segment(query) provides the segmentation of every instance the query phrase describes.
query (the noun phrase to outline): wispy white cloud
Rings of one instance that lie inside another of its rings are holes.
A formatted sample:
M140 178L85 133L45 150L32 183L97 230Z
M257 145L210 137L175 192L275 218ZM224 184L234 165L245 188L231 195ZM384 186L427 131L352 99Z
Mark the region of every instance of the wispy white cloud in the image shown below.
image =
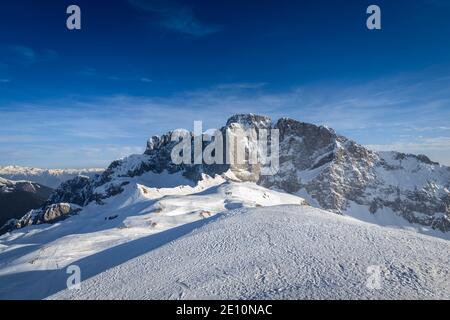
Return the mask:
M92 151L113 145L122 150L143 150L146 140L152 135L164 133L175 128L192 129L193 120L203 120L205 129L222 127L229 116L238 113L254 113L268 115L275 119L287 116L301 121L331 126L339 132L361 143L382 150L395 149L406 152L427 154L434 159L450 165L450 133L448 122L450 115L450 100L447 91L441 89L448 88L450 79L424 83L404 81L400 78L346 86L305 86L282 92L271 92L262 84L223 84L200 90L185 92L169 97L147 97L125 96L99 97L88 99L79 99L75 97L30 104L14 104L0 108L2 150L0 154L0 164L13 163L28 157L19 154L36 149L46 150L46 154L51 154L51 161L63 164L70 161L69 153L84 163L91 161L93 166L106 165L117 156L124 154L110 149L101 156ZM5 156L14 153L15 157ZM33 162L26 165L39 165Z
M86 67L79 71L78 70L78 74L83 76L90 77L94 77L98 75L98 73L96 69L91 67Z
M121 76L113 74L104 73L99 71L95 68L89 67L85 67L77 72L77 75L89 78L100 80L116 81L131 82L136 82L151 83L152 81L151 79L147 77L137 76Z
M0 47L0 65L5 68L17 66L24 67L30 66L36 63L48 62L54 59L58 56L57 52L51 49L37 50L27 46L21 45L7 45Z
M216 86L215 85L215 89L222 90L243 90L256 89L260 89L267 85L268 84L264 82L250 83L243 82L241 83L230 83L220 84Z
M383 144L367 145L367 147L375 151L395 151L412 154L424 154L428 156L433 160L445 165L450 165L450 137L445 136L443 137L409 137L409 139L400 139L388 144Z
M215 33L221 30L221 27L205 23L199 20L195 15L192 9L188 6L172 0L129 0L130 3L137 8L154 14L159 16L159 25L169 30L187 35L199 37Z
M72 148L66 144L47 145L39 144L34 144L24 148L18 148L12 149L0 144L0 154L2 155L0 165L15 165L32 166L44 168L68 168L105 167L110 164L112 159L119 159L131 154L143 153L145 147L138 147L109 144L89 145L75 146Z
M421 150L424 151L428 150L443 149L450 149L450 137L436 137L432 138L422 137L418 137L412 140L398 141L394 141L390 144L374 145L367 145L372 149L378 151L390 151L394 150L397 151L417 153Z
M430 5L432 5L440 7L450 7L450 2L447 0L422 0L423 3Z

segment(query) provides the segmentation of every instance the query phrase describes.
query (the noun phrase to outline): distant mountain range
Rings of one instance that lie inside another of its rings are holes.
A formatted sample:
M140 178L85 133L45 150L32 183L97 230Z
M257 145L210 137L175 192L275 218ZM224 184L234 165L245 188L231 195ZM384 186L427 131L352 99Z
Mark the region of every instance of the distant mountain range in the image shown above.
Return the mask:
M20 180L25 181L32 181L51 188L57 188L61 183L80 175L91 177L101 173L104 169L93 168L89 169L45 169L25 167L15 166L7 166L3 167L0 167L0 177L11 180L16 181Z

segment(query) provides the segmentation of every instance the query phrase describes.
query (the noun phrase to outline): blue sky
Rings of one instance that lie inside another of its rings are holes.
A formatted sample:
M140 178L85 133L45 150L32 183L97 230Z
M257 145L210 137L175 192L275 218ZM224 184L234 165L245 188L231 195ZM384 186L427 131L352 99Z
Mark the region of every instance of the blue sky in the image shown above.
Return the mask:
M98 0L17 0L2 3L0 13L0 165L20 165L44 167L75 167L106 166L110 161L132 153L142 153L147 137L178 127L191 129L194 120L203 120L206 128L220 127L232 113L249 112L269 115L275 118L283 116L333 127L340 133L378 150L396 150L414 153L423 153L440 162L450 165L450 2L445 0L389 1L342 0L292 1L245 0L241 1L121 0L102 1ZM371 4L380 5L382 12L382 31L369 31L366 27L366 8ZM82 31L66 30L66 8L71 4L80 5L82 12Z

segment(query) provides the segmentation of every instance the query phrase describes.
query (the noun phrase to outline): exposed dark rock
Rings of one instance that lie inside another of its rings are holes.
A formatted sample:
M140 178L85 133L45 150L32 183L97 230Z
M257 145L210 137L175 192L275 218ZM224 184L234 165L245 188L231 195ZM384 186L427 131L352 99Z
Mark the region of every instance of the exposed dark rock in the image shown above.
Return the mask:
M74 215L81 211L81 207L73 204L63 203L54 204L48 205L41 209L36 209L29 212L19 220L12 219L6 224L2 227L1 232L8 232L25 227L31 225L48 224L52 224L66 219L69 217Z
M47 205L57 203L72 203L81 206L85 205L89 199L91 192L90 178L83 176L78 176L73 179L63 183L61 185L50 197L46 204Z

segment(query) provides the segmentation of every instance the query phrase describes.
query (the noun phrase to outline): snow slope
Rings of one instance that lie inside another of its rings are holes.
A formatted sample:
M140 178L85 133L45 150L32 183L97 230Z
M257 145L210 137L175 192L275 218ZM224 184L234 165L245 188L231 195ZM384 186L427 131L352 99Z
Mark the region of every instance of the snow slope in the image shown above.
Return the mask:
M204 220L216 214L230 209L288 204L303 204L304 200L296 196L269 190L250 182L235 182L220 176L213 178L206 176L196 185L183 184L183 177L179 174L171 175L149 173L129 180L122 193L107 199L100 205L94 202L85 207L78 215L58 223L29 226L4 235L0 237L0 299L27 298L37 299L46 297L64 288L66 279L65 268L70 265L89 261L93 262L86 272L92 275L103 272L108 268L124 262L124 257L136 250L124 253L118 252L106 260L97 256L108 252L114 252L115 248L131 245L140 239L158 234L162 236L171 229ZM149 246L137 248L140 254L147 252ZM162 186L150 188L145 185ZM175 184L176 176L180 179ZM58 273L62 278L59 282ZM102 267L102 263L108 264Z
M89 169L44 169L16 166L8 166L4 167L0 167L0 177L14 181L23 180L35 182L51 188L56 188L63 182L72 179L78 175L82 175L91 177L104 171L104 169L99 169L95 168Z
M186 225L164 234L158 234L100 253L97 259L102 266L122 253L128 256L122 260L128 260L131 251L138 252L139 256L82 282L80 290L65 290L49 298L54 299L272 299L450 299L450 242L404 230L376 226L309 207L293 205L251 209L239 209L216 216L203 223ZM381 277L378 289L367 285L370 281L368 270L371 266L379 269ZM80 265L82 273L87 269L84 280L92 274L88 271L93 265L93 261L81 261ZM142 255L143 247L148 251Z

